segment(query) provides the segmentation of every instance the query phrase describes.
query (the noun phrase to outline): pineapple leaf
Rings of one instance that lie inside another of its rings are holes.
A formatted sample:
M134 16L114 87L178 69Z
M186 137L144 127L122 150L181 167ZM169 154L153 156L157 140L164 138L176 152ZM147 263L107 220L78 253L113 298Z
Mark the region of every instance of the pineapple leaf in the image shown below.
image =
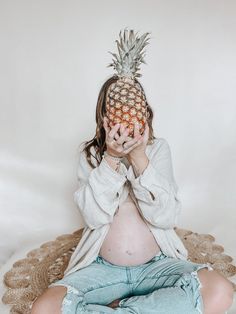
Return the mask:
M122 31L119 32L119 40L115 41L117 45L118 54L112 53L110 52L115 59L113 59L113 65L114 67L120 75L136 76L140 77L142 75L137 73L139 69L140 71L139 65L142 63L146 63L144 59L145 53L144 47L149 43L148 40L151 39L146 37L151 33L146 33L139 37L137 36L138 32L134 33L134 30L129 30L128 32L127 26L122 33Z
M131 42L132 43L134 39L134 32L135 31L131 30L129 36L129 42Z

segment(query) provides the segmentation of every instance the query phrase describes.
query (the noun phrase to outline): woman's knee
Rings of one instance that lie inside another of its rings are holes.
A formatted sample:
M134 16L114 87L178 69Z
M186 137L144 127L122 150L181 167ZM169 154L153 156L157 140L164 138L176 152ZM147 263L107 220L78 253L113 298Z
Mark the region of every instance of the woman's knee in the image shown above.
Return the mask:
M230 281L216 271L214 270L210 271L204 268L198 271L198 276L200 281L202 285L201 291L205 310L206 313L222 313L231 307L233 301L234 291L233 286Z
M41 295L35 300L32 306L31 313L32 314L49 314L53 313L57 314L61 314L61 308L62 302L64 297L67 292L67 288L62 286L56 286L48 288L42 295Z

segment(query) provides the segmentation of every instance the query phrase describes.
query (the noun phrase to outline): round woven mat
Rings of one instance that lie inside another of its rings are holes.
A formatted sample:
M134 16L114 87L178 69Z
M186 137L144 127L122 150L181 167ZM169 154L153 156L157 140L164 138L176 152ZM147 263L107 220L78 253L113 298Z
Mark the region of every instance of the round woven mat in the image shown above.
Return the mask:
M51 283L62 278L69 261L71 255L75 249L81 237L83 228L71 234L65 234L58 237L54 241L46 242L39 247L27 253L26 258L16 261L8 272L4 276L4 283L7 289L2 298L3 303L11 305L10 314L30 314L33 301L44 292ZM185 229L175 228L175 230L183 242L189 254L188 260L198 263L208 263L217 271L227 278L236 274L236 266L230 263L234 260L229 256L223 253L225 248L214 243L215 239L212 235L206 234L199 234ZM232 282L235 292L236 290L236 285Z

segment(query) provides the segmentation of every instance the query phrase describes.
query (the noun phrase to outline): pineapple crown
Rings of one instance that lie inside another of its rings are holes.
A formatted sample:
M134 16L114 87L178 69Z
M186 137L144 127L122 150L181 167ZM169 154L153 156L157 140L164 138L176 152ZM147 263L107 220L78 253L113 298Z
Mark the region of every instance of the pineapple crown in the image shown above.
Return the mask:
M137 72L141 69L139 67L141 63L147 63L144 61L145 51L143 49L148 43L149 38L146 37L151 33L145 33L140 37L137 36L132 29L128 31L126 27L122 36L121 30L119 33L120 41L116 40L118 51L118 55L109 51L114 58L112 63L110 63L107 67L111 66L115 69L117 73L119 78L124 77L128 77L132 79L136 77L141 77L142 75Z

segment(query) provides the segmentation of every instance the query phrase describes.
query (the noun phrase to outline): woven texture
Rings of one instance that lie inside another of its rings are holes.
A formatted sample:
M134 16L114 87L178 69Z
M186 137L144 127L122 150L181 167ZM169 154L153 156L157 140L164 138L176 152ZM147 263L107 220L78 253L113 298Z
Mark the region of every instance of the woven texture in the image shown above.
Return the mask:
M80 229L71 234L65 234L58 237L54 241L46 242L39 247L27 253L26 257L14 263L12 267L4 276L4 283L7 289L2 298L3 303L11 305L10 314L30 314L33 301L44 292L51 283L62 278L71 256L81 238L83 229ZM199 234L185 229L175 228L175 230L183 242L189 253L189 260L198 263L208 263L217 271L227 278L236 274L236 266L230 263L234 260L224 253L224 247L214 243L215 239L212 235L206 234ZM234 289L236 292L236 286L233 282Z

